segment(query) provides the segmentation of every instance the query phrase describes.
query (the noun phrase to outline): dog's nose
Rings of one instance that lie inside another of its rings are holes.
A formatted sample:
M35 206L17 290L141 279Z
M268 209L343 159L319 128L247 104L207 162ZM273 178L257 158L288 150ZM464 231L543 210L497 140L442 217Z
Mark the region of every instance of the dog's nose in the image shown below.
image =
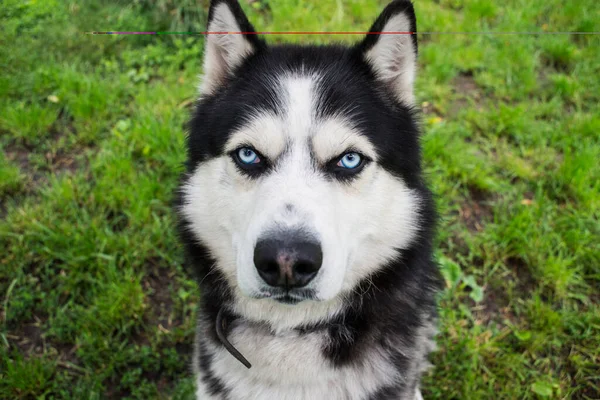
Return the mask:
M259 241L256 246L254 252L254 264L259 274L268 285L288 289L302 287L308 284L316 275L321 266L323 257L321 248L319 244L311 241L286 241L274 239L265 239Z

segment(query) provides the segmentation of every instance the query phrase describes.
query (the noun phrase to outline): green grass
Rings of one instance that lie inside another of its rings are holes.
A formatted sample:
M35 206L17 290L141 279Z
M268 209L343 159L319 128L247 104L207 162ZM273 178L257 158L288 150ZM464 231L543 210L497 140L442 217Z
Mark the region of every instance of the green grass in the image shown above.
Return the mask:
M194 1L140 0L132 2L6 0L0 3L0 272L0 398L191 398L194 383L188 371L198 290L181 269L181 249L176 240L171 202L184 157L183 128L201 69L201 37L88 36L80 32L94 30L203 30L206 4ZM600 36L421 36L420 69L416 92L423 108L425 166L442 215L437 256L448 285L440 300L441 322L438 351L432 358L436 366L424 381L425 398L496 399L600 399ZM496 4L480 0L418 0L416 4L420 31L568 31L600 31L600 11L595 0L573 2L512 0ZM263 0L241 3L260 30L366 30L384 3L361 0L327 2ZM332 41L332 37L268 37L269 41ZM338 37L334 40L353 41L356 37Z

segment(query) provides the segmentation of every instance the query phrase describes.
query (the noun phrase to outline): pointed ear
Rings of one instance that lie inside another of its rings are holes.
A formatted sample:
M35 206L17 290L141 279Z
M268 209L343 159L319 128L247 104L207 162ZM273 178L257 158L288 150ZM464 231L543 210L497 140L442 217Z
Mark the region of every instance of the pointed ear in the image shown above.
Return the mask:
M375 73L378 79L391 88L394 94L399 101L409 105L414 103L413 85L415 80L417 51L416 26L416 16L411 2L407 0L396 0L389 4L377 19L371 28L370 32L381 32L385 34L369 34L360 45L363 56Z
M233 74L236 68L248 57L255 53L264 43L254 34L232 34L228 32L255 32L237 1L233 0L212 0L210 6L208 18L208 31L219 33L206 35L204 59L204 74L200 88L201 94L210 94L225 81L228 75Z

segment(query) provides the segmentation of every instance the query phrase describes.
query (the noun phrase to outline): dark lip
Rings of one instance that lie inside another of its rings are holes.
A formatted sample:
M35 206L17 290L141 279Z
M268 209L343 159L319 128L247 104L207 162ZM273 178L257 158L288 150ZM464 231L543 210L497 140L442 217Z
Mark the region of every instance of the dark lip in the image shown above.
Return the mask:
M284 304L295 305L307 299L303 298L293 297L289 295L283 295L285 296L276 297L272 299L276 301Z
M259 299L271 299L278 302L283 304L294 305L306 300L317 300L312 290L290 291L274 291L271 289L261 290L261 293L254 298Z

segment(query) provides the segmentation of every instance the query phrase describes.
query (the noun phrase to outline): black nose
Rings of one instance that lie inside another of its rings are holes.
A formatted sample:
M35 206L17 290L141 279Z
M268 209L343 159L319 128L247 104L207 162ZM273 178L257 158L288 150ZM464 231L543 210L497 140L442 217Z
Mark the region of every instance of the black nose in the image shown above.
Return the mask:
M288 289L302 287L308 284L316 275L322 264L322 252L320 244L304 240L301 241L270 239L259 240L255 248L254 255L254 264L259 274L268 285Z

